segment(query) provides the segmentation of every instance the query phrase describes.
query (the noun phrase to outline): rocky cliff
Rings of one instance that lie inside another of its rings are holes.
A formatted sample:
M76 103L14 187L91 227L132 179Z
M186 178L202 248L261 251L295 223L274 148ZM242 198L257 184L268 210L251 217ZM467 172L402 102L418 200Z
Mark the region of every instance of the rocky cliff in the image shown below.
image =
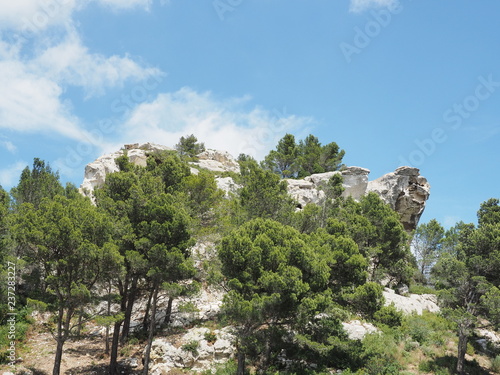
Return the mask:
M430 186L426 179L420 175L418 168L400 167L394 171L372 181L368 180L369 170L361 167L348 167L344 170L311 175L301 180L287 179L289 193L297 202L299 209L309 203L319 203L324 197L323 187L334 174L341 174L343 178L344 196L352 196L355 200L370 192L375 192L396 211L400 214L401 221L405 228L409 232L415 229L424 210L426 201L430 193ZM126 152L131 162L138 165L145 166L148 152L160 150L172 150L167 147L151 143L141 144L126 145L121 150L101 157L86 166L84 179L80 189L82 194L92 197L94 188L102 186L108 173L119 171L114 159ZM191 172L197 174L199 168L210 170L217 173L228 172L239 173L239 166L235 159L225 151L207 150L198 155L199 161L192 163ZM219 188L228 193L235 193L239 187L231 177L217 177L216 180Z

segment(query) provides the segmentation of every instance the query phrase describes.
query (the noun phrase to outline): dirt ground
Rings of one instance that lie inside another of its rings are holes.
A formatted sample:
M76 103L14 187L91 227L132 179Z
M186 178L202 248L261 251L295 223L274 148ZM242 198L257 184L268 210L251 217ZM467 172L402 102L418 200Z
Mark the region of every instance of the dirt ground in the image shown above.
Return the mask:
M105 353L105 343L101 337L85 337L79 340L70 340L65 343L63 357L61 365L61 374L68 375L107 375L107 371L109 362L109 358ZM50 333L31 333L28 338L24 348L21 348L18 354L21 358L16 367L16 374L44 375L48 375L52 374L56 344L56 342ZM120 372L125 375L139 374L143 367L138 359L138 366L133 368L122 359L120 366ZM140 358L139 347L129 347L127 351L128 357ZM6 366L0 366L0 375L12 370Z

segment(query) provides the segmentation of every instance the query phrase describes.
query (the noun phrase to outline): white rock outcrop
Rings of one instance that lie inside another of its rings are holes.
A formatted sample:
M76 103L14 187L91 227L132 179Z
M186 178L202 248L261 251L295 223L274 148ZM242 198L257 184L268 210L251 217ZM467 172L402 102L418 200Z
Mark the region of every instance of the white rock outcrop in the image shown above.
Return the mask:
M233 158L233 156L226 151L215 150L211 149L207 149L207 150L197 155L199 160L197 162L193 162L192 164L201 168L216 172L231 172L240 173L239 163Z
M368 334L374 333L379 331L372 323L362 322L358 320L353 320L348 322L343 322L342 325L348 336L352 340L361 340Z
M343 177L344 196L352 196L355 200L370 192L375 192L396 211L400 214L402 223L408 232L415 229L421 216L430 193L430 186L425 178L420 176L418 168L401 167L392 172L372 181L368 181L369 170L364 168L352 166L342 171L329 172L312 175L300 180L286 179L289 194L296 200L299 208L301 208L310 203L320 203L325 195L322 189L333 175L339 174ZM147 152L158 150L171 150L171 148L151 143L126 145L123 149L114 153L102 156L86 166L84 180L80 189L82 194L92 197L94 188L103 186L107 174L118 171L115 159L126 151L131 162L137 165L146 166ZM198 174L200 168L218 173L229 172L239 173L240 169L237 161L226 151L209 149L197 155L199 160L191 163L191 173ZM228 195L237 192L240 187L231 177L220 177L216 177L217 186Z
M334 174L341 174L343 179L344 197L351 196L356 200L370 192L376 192L383 201L400 214L402 223L407 231L412 231L416 227L425 207L425 203L430 194L430 186L425 178L420 176L418 168L402 167L373 181L368 181L369 170L361 167L349 167L340 172L330 172L312 175L300 180L287 179L289 193L297 202L300 208L310 203L319 203L325 196L322 188Z
M100 157L86 166L85 169L84 179L80 187L80 191L83 195L92 197L94 189L103 186L107 175L114 172L118 172L119 169L115 161L115 159L127 152L130 162L140 166L146 167L147 153L153 151L172 150L171 148L164 146L151 143L147 143L143 144L130 144L126 145L120 150L113 153L104 155Z
M422 316L423 311L435 312L439 312L441 310L437 304L437 299L436 295L430 294L424 294L420 295L416 294L410 294L409 296L405 296L397 294L392 289L386 288L383 293L385 300L385 305L389 307L393 302L397 310L401 311L406 314L418 313L417 314Z
M152 344L151 355L152 366L150 372L153 375L159 375L166 374L175 369L188 369L191 371L203 371L212 369L219 364L227 362L235 353L234 338L231 327L226 327L220 330L215 330L211 331L207 328L192 328L176 342L172 343L170 340L161 338L155 339ZM205 339L207 334L215 334L215 341L209 342Z
M368 183L367 191L371 191L376 193L397 212L401 215L401 221L407 231L415 229L424 210L426 201L430 194L430 186L426 179L419 175L419 169L410 167L400 167L394 171Z

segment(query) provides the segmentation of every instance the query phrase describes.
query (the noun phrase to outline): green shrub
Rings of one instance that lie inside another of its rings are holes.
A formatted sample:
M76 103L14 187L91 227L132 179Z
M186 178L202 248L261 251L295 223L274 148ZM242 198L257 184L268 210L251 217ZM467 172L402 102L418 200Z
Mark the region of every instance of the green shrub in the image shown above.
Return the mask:
M217 338L216 334L212 331L209 331L204 334L204 338L207 342L212 343L214 343L217 339Z
M382 308L384 301L383 293L383 289L381 285L373 282L369 282L359 286L354 290L354 293L349 293L344 296L347 301L351 304L356 312L360 313L366 317L372 318L376 312Z
M382 307L379 311L375 312L374 317L375 320L390 327L396 327L401 325L403 320L403 316L402 312L398 311L395 307L394 302L390 306L386 306Z
M500 372L500 355L498 355L492 360L491 365L491 370L495 372Z
M182 345L181 349L184 351L192 353L195 357L198 353L199 343L200 342L193 340L189 342L183 345Z
M410 293L415 294L436 294L436 290L434 288L420 284L412 284L414 285L410 285L409 290Z
M475 350L473 346L470 342L467 342L467 347L466 352L468 355L473 356L475 354Z

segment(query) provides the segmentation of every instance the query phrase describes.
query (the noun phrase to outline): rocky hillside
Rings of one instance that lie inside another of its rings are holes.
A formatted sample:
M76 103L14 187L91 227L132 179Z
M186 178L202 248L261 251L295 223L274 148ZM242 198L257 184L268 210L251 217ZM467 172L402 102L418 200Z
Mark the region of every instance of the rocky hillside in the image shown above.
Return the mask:
M322 188L334 174L341 174L343 178L344 196L351 196L356 199L370 192L375 192L399 214L405 229L409 232L415 229L424 210L426 202L430 194L430 186L425 177L420 176L418 169L405 166L399 168L370 182L368 177L370 170L359 167L351 166L342 171L314 174L303 179L287 179L289 193L297 202L297 207L301 208L310 203L319 203L324 196ZM92 196L93 189L103 185L107 174L118 171L115 159L127 152L130 161L136 165L145 166L148 152L171 149L165 146L149 143L141 144L126 144L121 150L100 157L86 166L84 179L79 190L85 195ZM197 174L199 168L207 169L216 173L229 172L239 173L239 165L232 155L225 151L207 150L198 155L198 161L192 163L191 173ZM238 186L231 177L216 177L218 187L228 193L237 191Z

